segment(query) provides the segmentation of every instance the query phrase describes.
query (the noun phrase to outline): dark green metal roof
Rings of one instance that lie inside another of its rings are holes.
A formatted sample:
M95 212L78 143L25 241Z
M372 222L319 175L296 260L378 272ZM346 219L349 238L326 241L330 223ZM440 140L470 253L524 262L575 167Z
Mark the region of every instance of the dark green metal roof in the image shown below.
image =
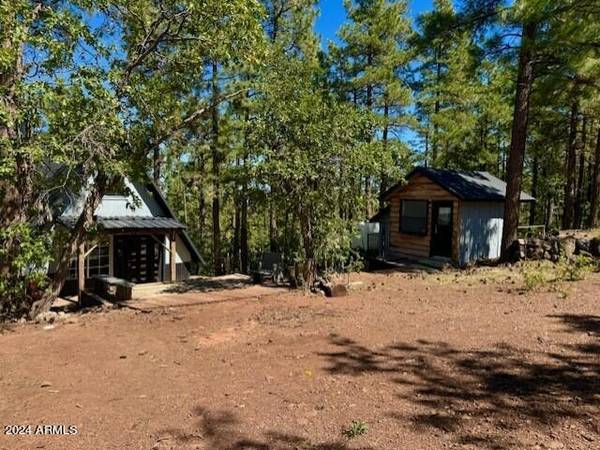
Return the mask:
M469 201L504 201L506 197L506 183L488 172L480 171L464 171L435 169L423 167L417 167L407 175L407 180L417 174L423 175L453 194L462 200ZM383 198L385 198L406 184L401 182L391 188L383 194ZM523 191L520 197L520 201L525 202L532 202L536 199Z

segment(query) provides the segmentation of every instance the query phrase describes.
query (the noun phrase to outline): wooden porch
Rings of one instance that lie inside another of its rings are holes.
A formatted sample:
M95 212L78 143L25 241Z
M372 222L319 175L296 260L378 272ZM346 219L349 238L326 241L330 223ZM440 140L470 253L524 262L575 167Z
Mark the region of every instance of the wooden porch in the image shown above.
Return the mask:
M172 283L184 276L178 276L177 251L177 236L178 230L132 230L103 233L97 242L84 242L79 247L77 257L77 297L80 304L83 300L83 294L86 288L90 288L89 267L86 272L86 260L98 247L101 241L109 241L108 272L103 275L133 283L134 286L148 284L164 285L164 283ZM168 245L165 244L165 237L168 237Z

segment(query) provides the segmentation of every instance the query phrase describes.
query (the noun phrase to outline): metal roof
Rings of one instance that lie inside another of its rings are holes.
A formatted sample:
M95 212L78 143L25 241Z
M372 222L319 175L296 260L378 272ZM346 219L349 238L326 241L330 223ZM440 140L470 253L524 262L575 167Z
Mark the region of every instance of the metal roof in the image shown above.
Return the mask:
M506 183L488 172L480 171L464 171L435 169L422 167L417 167L407 176L407 180L418 174L424 175L434 182L464 201L504 201L506 197ZM391 188L383 194L383 198L386 198L405 184L401 182ZM536 199L523 191L520 198L521 202L532 202Z
M169 230L183 230L187 227L176 219L165 217L150 217L128 216L119 216L117 217L97 217L97 223L101 229L108 230ZM59 220L66 226L70 228L74 226L79 217L61 217Z

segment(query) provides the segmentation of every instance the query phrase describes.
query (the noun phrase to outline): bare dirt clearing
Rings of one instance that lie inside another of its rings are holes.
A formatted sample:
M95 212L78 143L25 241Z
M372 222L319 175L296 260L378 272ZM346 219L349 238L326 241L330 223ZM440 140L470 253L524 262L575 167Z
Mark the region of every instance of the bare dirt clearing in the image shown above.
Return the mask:
M79 315L46 331L42 325L20 325L0 333L0 424L74 424L80 432L72 436L0 436L0 449L340 449L429 449L452 448L493 449L600 449L600 275L594 275L559 292L519 293L517 276L508 271L479 270L469 275L418 276L389 273L352 275L364 284L345 298L331 299L251 286L227 291L169 294L181 307L154 308L148 313L124 309L100 314ZM366 422L369 432L350 441L340 432L354 420ZM163 305L169 302L165 296L148 300Z

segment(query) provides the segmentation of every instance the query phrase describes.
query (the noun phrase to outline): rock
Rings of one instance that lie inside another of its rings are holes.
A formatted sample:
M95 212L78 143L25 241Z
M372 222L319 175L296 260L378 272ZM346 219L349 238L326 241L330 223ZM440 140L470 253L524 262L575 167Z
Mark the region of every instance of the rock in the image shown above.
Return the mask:
M348 295L348 289L346 285L340 284L322 284L322 289L326 297L343 297Z
M588 239L582 238L576 240L576 253L581 254L582 252L589 253L590 253L591 243L592 242Z
M594 437L590 435L585 433L581 433L581 437L586 440L590 442L594 442Z
M591 254L595 257L600 257L600 238L595 238L590 241L590 246L589 250Z
M40 384L41 389L42 388L45 388L53 386L51 385L53 384L48 381L45 381Z
M561 241L562 252L564 255L568 260L572 260L574 257L576 249L576 240L572 237L568 237L564 239Z
M52 323L58 318L58 314L52 311L48 311L38 315L36 318L36 322L39 323Z
M522 239L514 241L511 247L510 253L511 257L510 259L515 262L526 258L526 253L527 249L526 245L526 241Z

